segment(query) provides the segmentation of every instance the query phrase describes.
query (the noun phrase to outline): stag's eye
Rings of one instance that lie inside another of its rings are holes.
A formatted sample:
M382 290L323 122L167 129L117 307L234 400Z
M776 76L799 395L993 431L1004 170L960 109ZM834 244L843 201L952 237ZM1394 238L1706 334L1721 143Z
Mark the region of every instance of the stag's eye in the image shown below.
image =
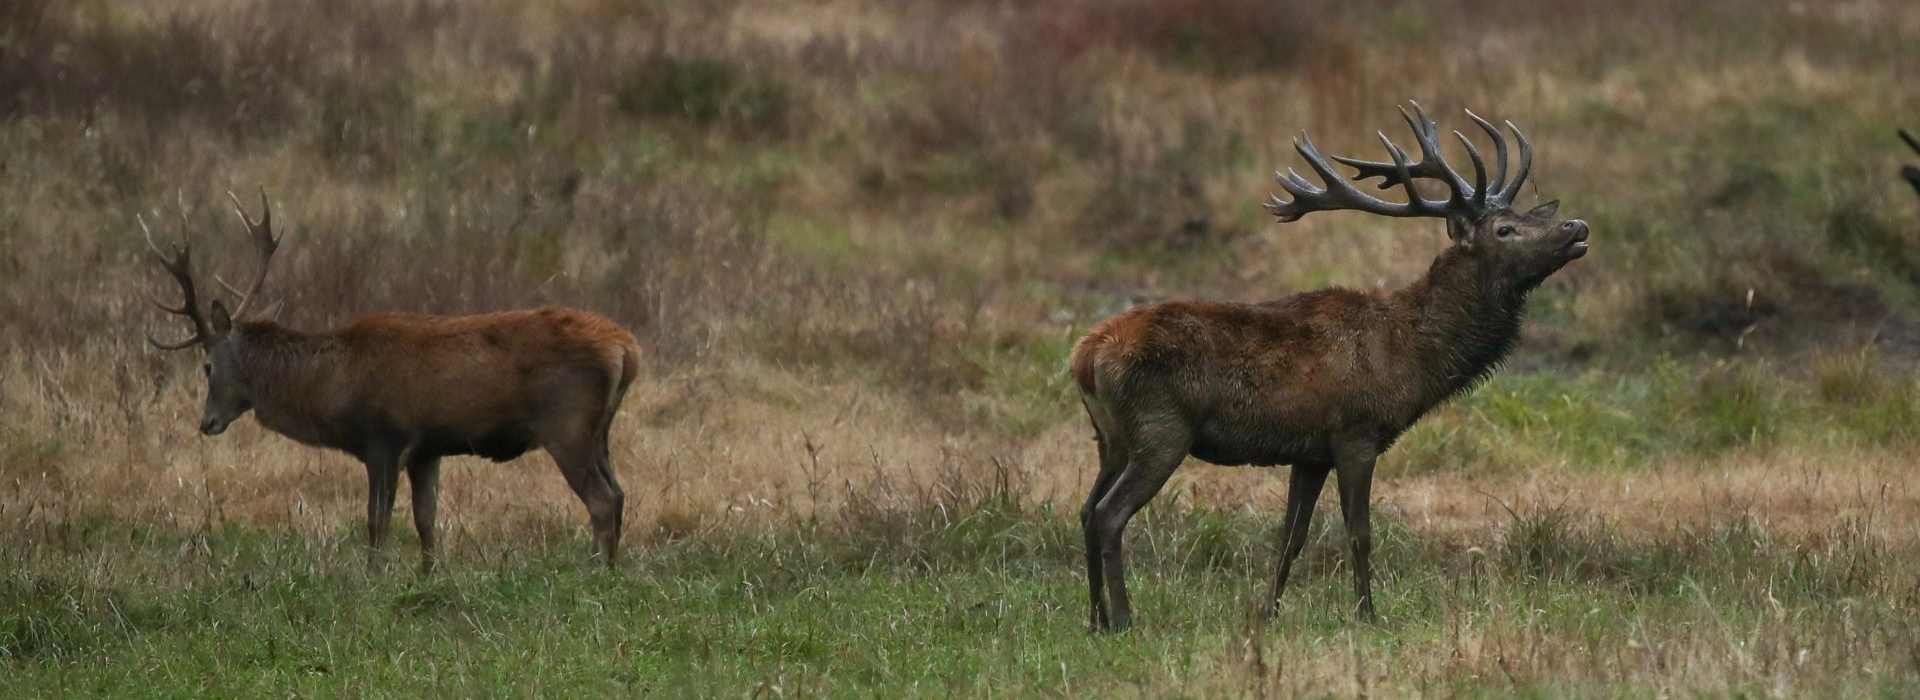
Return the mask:
M207 363L203 365L203 374L210 377L211 373L211 363Z
M1510 226L1500 226L1496 232L1497 236L1504 238L1512 236L1515 232L1514 228Z

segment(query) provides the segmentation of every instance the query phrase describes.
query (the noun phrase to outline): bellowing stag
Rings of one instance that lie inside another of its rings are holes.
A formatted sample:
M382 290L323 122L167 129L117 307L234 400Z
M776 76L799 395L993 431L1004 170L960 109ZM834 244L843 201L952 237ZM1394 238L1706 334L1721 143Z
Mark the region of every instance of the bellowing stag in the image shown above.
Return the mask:
M268 320L239 320L264 281L280 239L272 233L270 209L263 190L261 219L251 220L235 197L233 205L260 257L260 274L245 292L226 287L240 298L231 312L216 298L204 312L200 305L187 244L174 244L172 255L163 254L143 219L140 223L153 255L182 288L178 305L155 304L190 321L192 334L179 342L148 341L164 351L200 347L208 386L201 433L216 436L250 409L262 426L302 443L345 451L364 463L369 481L367 530L371 560L377 560L388 530L401 468L411 483L414 522L422 545L421 570L430 571L435 562L434 528L440 459L445 456L474 455L505 462L537 446L546 449L589 512L598 555L611 567L620 537L624 497L609 463L608 436L611 422L639 368L640 350L633 336L609 319L579 310L553 307L469 316L435 316L381 312L331 330L305 333Z
M1531 166L1530 145L1509 121L1518 146L1517 168L1508 180L1506 141L1495 126L1468 112L1495 145L1497 169L1490 183L1478 149L1457 130L1474 170L1471 184L1443 159L1436 124L1415 104L1413 113L1402 110L1421 150L1419 163L1381 134L1390 162L1334 158L1358 170L1355 180L1383 177L1382 189L1401 186L1409 201L1393 203L1364 193L1343 179L1304 135L1294 146L1325 185L1317 187L1291 170L1276 176L1293 201L1272 197L1265 207L1283 223L1316 211L1351 210L1386 216L1444 218L1452 245L1439 255L1423 278L1397 291L1379 294L1334 287L1262 303L1176 301L1136 307L1097 325L1074 348L1069 367L1096 432L1100 469L1081 512L1093 628L1119 631L1131 623L1121 536L1130 519L1158 492L1187 455L1219 465L1292 465L1276 575L1261 608L1270 618L1307 536L1313 510L1328 473L1335 473L1353 560L1357 613L1371 620L1369 495L1376 458L1431 408L1486 378L1517 340L1525 299L1547 277L1587 252L1588 225L1581 220L1554 220L1557 201L1518 214L1511 209ZM1439 180L1451 193L1443 200L1427 200L1414 185L1416 179Z

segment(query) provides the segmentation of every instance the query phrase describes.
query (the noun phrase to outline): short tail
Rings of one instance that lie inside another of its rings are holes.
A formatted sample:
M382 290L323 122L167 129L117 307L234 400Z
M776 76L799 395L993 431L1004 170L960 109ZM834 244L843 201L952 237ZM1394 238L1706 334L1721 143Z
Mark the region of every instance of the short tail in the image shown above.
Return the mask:
M637 377L640 368L641 350L636 341L630 334L621 339L618 349L618 379L610 389L604 410L601 425L603 431L610 430L614 418L618 411L631 384Z
M618 384L620 392L624 394L625 390L636 378L640 368L641 351L636 341L629 335L622 347L622 362L620 379Z
M1084 394L1091 395L1095 392L1095 388L1097 356L1106 336L1095 333L1085 337L1076 344L1070 356L1069 370L1072 377Z

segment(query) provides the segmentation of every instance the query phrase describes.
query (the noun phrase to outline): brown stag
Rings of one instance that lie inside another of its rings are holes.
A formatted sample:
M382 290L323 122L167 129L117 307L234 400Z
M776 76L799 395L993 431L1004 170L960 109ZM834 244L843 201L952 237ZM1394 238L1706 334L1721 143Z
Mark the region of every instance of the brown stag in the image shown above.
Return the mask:
M589 512L598 554L611 567L620 535L624 496L609 462L608 437L611 422L639 368L640 350L633 336L609 319L579 310L554 307L470 316L436 316L381 312L332 330L304 333L269 320L237 321L264 281L280 239L272 233L270 209L263 190L261 219L254 221L228 193L261 259L260 274L244 293L215 278L239 299L231 312L217 298L202 312L187 244L174 244L171 257L161 251L143 219L141 226L153 255L182 288L179 305L155 304L190 321L193 334L179 342L148 341L164 350L200 347L208 386L201 433L215 436L251 409L262 426L302 443L347 452L364 462L369 482L367 529L371 560L377 560L387 534L401 468L407 470L424 571L433 568L439 464L444 456L474 455L505 462L539 446L547 450Z
M1351 210L1388 216L1443 218L1452 242L1420 280L1390 294L1331 288L1260 303L1177 301L1135 307L1096 326L1073 349L1070 369L1096 432L1100 469L1081 513L1093 628L1119 631L1131 624L1121 537L1130 518L1154 496L1188 455L1219 465L1292 465L1276 575L1261 609L1270 618L1307 536L1313 510L1329 471L1335 473L1351 549L1358 614L1371 620L1369 493L1376 458L1427 411L1487 377L1517 340L1525 299L1546 277L1587 252L1588 225L1580 220L1555 221L1556 201L1519 214L1510 210L1531 165L1530 145L1509 121L1518 146L1517 169L1508 180L1506 140L1492 124L1467 112L1494 141L1497 169L1490 183L1478 149L1456 130L1475 171L1472 184L1443 160L1436 124L1415 104L1413 113L1402 111L1421 149L1418 163L1381 133L1390 162L1334 158L1358 170L1355 180L1382 177L1382 189L1403 186L1409 201L1393 203L1364 193L1343 179L1304 135L1294 146L1325 184L1317 187L1291 170L1276 176L1293 201L1272 197L1265 207L1283 223L1316 211ZM1443 200L1427 200L1414 185L1415 179L1438 179L1451 193Z
M1916 193L1920 193L1920 166L1906 165L1901 168L1901 175L1916 191ZM1916 154L1920 154L1920 141L1903 129L1899 129L1898 133L1901 138Z

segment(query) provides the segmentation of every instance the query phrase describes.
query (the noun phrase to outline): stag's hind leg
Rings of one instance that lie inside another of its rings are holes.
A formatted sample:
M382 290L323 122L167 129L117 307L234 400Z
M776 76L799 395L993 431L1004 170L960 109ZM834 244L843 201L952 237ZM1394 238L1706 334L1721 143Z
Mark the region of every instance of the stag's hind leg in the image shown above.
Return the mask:
M379 566L382 560L382 553L389 529L397 489L399 468L403 457L402 450L382 447L376 447L367 451L363 458L367 471L369 484L367 529L369 550L368 561L370 568Z
M1330 470L1326 465L1295 465L1290 472L1288 497L1284 519L1280 532L1281 545L1274 579L1268 595L1261 607L1262 617L1272 619L1277 612L1277 605L1289 578L1291 569L1306 542L1316 504Z
M1123 546L1123 533L1130 519L1156 495L1185 458L1191 445L1191 436L1184 427L1164 423L1135 431L1127 464L1095 508L1094 517L1110 608L1108 630L1117 632L1127 629L1131 622L1131 608L1125 584L1125 558Z
M614 566L625 499L608 463L608 430L614 411L608 402L615 398L613 380L597 372L583 371L559 375L570 381L556 383L556 392L547 398L552 405L567 407L544 416L534 427L539 442L553 458L569 485L587 508L596 544L596 554L610 568Z
M1085 554L1091 606L1089 624L1094 629L1104 629L1110 625L1110 612L1103 585L1101 542L1095 516L1098 504L1104 498L1126 466L1127 453L1123 446L1116 444L1117 435L1108 434L1096 428L1100 468L1080 515L1086 550Z
M611 494L614 505L611 525L607 530L609 540L605 546L605 553L610 566L624 526L624 492L611 466L608 431L604 430L598 435L598 447L595 468L600 479L605 483ZM600 536L596 526L596 537Z
M430 573L435 565L437 556L434 526L436 518L440 460L438 456L425 457L415 457L409 460L407 467L410 486L414 524L419 538L422 554L420 569L422 574Z
M615 561L624 506L624 494L615 480L607 459L606 436L599 435L547 448L569 485L587 508L596 544L596 554L611 568Z

